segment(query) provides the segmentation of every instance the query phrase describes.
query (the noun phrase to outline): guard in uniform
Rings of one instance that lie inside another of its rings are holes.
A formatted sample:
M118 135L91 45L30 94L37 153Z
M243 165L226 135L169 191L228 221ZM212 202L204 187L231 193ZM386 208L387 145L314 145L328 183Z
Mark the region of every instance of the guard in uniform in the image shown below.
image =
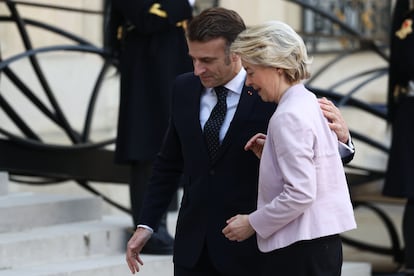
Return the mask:
M403 217L403 237L405 246L404 255L404 269L405 275L414 275L414 231L414 34L413 30L414 14L414 0L397 0L394 8L391 32L388 103L389 121L392 127L392 140L383 194L387 196L403 198L407 199Z
M135 230L139 218L142 201L151 173L152 163L159 150L167 127L169 114L170 91L175 77L179 74L193 70L191 60L188 55L188 51L185 36L186 21L192 18L192 6L188 0L162 0L158 1L128 0L112 0L110 13L113 21L107 30L116 29L120 47L119 54L120 88L120 101L115 156L117 163L130 165L131 169L130 181L129 185L132 215ZM144 253L161 254L172 254L173 239L166 229L166 216L162 221L143 250Z

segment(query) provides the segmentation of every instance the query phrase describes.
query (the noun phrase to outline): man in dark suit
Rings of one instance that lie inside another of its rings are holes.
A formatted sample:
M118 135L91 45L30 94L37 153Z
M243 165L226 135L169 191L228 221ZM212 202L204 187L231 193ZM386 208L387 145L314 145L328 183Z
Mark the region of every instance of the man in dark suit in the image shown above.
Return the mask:
M129 186L131 207L134 231L137 225L143 198L151 172L152 164L159 149L168 124L170 96L170 92L173 81L177 75L192 70L191 60L188 56L188 50L186 42L184 28L187 20L192 17L192 8L188 0L162 1L112 0L112 20L119 19L118 34L121 44L119 55L120 83L120 96L118 126L116 142L115 161L120 164L126 164L131 167L131 172ZM157 232L146 245L144 252L155 254L172 254L173 240L166 227L166 214L164 214L161 225Z
M249 138L259 132L266 133L268 121L275 109L275 104L263 103L254 88L244 86L246 73L241 64L240 57L230 52L229 47L240 32L245 29L245 24L236 12L222 8L213 8L206 10L191 20L187 30L189 53L193 61L194 73L187 73L179 76L174 83L169 126L161 150L154 164L152 177L144 205L139 227L127 245L126 260L132 273L137 272L143 263L140 254L141 250L151 235L151 231L157 229L161 216L168 206L170 200L179 186L179 180L182 175L183 182L183 195L177 222L174 249L174 272L175 276L256 275L260 254L254 236L242 243L232 242L226 239L221 230L226 226L226 219L236 212L248 212L256 210L258 170L259 161L253 152L243 150ZM217 153L213 156L208 149L204 132L209 124L210 113L215 114L216 94L222 93L214 89L219 86L225 86L227 92L225 118L218 135L220 143Z
M405 251L404 262L406 275L414 275L414 237L412 233L414 232L414 177L412 173L414 166L414 57L414 0L398 0L395 4L392 23L390 42L390 56L388 101L389 121L392 126L392 139L383 193L388 196L403 198L408 199L406 200L402 226Z

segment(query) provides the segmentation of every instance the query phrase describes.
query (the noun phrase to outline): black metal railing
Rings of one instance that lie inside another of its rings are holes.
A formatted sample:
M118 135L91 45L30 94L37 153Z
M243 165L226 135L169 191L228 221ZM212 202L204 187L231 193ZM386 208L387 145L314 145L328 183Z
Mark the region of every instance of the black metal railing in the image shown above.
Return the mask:
M56 145L45 142L36 128L36 123L23 118L19 112L0 90L0 107L11 123L21 134L19 135L0 126L0 133L3 137L0 141L0 168L9 172L11 179L18 183L22 183L35 185L57 183L69 180L73 180L88 191L100 196L108 203L128 213L130 210L104 195L90 185L88 181L127 183L129 172L123 167L115 165L113 161L113 151L106 149L115 142L115 138L110 138L100 141L93 141L90 137L93 118L98 96L106 75L116 63L103 48L73 33L43 22L39 20L25 18L20 14L18 6L25 6L69 12L81 13L97 16L102 16L102 11L71 8L65 6L40 4L22 1L7 1L1 0L0 4L4 4L10 15L0 15L0 24L10 23L18 30L18 34L23 44L24 50L19 54L9 57L0 59L0 72L3 77L2 81L8 80L14 85L16 93L20 92L35 108L69 139L71 144ZM101 68L92 86L82 129L76 129L69 121L63 107L56 98L57 94L52 88L44 72L44 66L38 61L41 55L62 52L73 52L93 55L101 58ZM63 45L55 45L37 48L33 47L29 30L31 26L68 39L71 43ZM41 86L43 95L36 93L29 86L22 75L13 70L13 64L23 60L27 60Z

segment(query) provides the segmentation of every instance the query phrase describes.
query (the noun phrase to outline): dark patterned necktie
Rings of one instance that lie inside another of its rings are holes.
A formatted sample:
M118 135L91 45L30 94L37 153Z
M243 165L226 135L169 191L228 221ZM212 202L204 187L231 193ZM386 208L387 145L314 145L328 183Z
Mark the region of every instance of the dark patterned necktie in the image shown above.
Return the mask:
M204 129L204 134L207 146L211 160L214 160L220 145L219 135L221 127L223 123L227 110L226 98L228 91L224 86L214 87L214 91L216 92L218 100L210 115L210 116L205 124Z

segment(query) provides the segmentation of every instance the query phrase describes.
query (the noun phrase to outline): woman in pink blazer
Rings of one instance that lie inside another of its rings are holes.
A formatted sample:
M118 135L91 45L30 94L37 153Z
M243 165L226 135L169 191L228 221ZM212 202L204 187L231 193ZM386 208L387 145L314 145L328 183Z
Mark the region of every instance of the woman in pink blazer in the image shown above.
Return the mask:
M259 249L265 254L261 275L294 275L337 276L341 275L342 259L342 245L339 233L356 228L352 206L341 159L338 153L336 135L330 128L319 107L317 99L300 81L310 76L309 69L310 63L303 40L290 26L278 21L272 21L248 29L240 34L231 47L232 51L240 55L247 73L246 85L253 86L264 101L277 103L278 107L270 120L266 139L261 156L257 210L247 215L237 215L229 219L223 232L229 240L240 242L256 233ZM252 138L253 145L262 138L260 134Z

